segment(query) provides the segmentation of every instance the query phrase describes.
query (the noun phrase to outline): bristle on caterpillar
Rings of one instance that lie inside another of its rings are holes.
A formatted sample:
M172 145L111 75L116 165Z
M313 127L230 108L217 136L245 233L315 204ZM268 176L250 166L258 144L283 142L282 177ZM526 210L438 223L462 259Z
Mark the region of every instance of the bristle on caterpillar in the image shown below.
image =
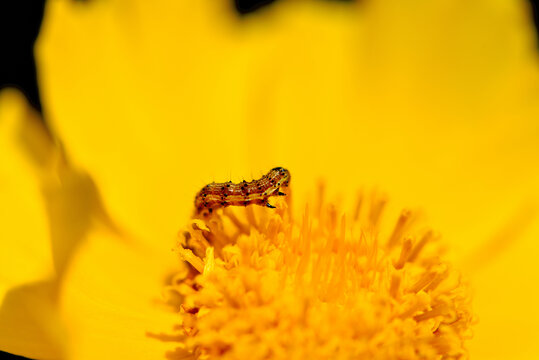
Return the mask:
M210 214L216 209L231 206L245 206L254 204L274 208L268 201L269 197L287 195L279 190L288 187L290 179L290 174L288 170L281 167L277 167L272 169L260 179L248 182L244 181L237 184L231 182L221 183L212 183L207 185L201 189L195 198L195 203L196 213L199 214L207 210Z

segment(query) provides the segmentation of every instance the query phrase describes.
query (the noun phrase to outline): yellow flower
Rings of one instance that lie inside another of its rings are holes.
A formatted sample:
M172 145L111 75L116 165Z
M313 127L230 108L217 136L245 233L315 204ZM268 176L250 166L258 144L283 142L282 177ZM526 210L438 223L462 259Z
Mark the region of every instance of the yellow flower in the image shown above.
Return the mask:
M49 1L36 53L45 116L53 131L54 142L29 117L20 96L5 92L0 95L0 124L3 128L0 156L0 192L3 209L0 226L0 349L39 359L162 358L182 341L190 349L212 353L217 338L194 336L178 341L175 329L182 319L163 304L160 295L179 266L174 246L177 231L184 228L193 210L193 196L206 182L255 177L274 166L286 166L293 172L294 204L300 208L308 201L314 179L325 177L329 194L344 196L341 209L353 207L357 186L377 186L391 195L386 217L395 219L401 205L425 209L431 225L442 233L451 250L446 256L472 278L475 311L480 320L469 346L472 358L534 359L539 353L536 328L539 272L535 269L539 224L534 214L538 198L539 114L537 56L530 17L525 1L366 1L355 3L280 0L267 9L243 18L234 14L228 1L57 1ZM336 331L344 331L327 346L347 346L352 333L369 327L347 327L345 314L313 301L318 290L306 285L304 294L293 294L306 303L291 304L282 318L293 321L295 311L308 308L321 310L306 321L325 321L335 313ZM209 274L195 279L210 286L225 264L215 245L214 252L196 254ZM253 235L229 250L273 243L274 236ZM427 310L403 318L402 332L425 330L416 318ZM435 303L451 304L447 297L426 292L417 296L434 310ZM208 304L201 296L225 293L219 289L210 293L185 294L186 300ZM313 229L331 229L319 214L312 208ZM283 287L284 296L267 305L289 304L294 287ZM249 324L248 312L231 319L230 326ZM295 223L282 217L283 227L300 227L302 211L297 211ZM444 314L427 320L431 330L447 321ZM316 333L299 332L282 335L307 341ZM404 277L399 286L403 300L413 279ZM396 300L391 307L375 307L396 313L407 303ZM466 306L448 307L448 314L468 314ZM399 247L385 258L389 275ZM451 354L460 353L460 342L449 341ZM335 243L351 241L352 237L338 235ZM341 248L327 258L340 261ZM307 282L312 274L307 267L301 280ZM264 351L263 345L238 349ZM405 265L420 270L422 265L413 261ZM192 328L210 326L198 319ZM313 245L326 238L312 235ZM393 336L391 325L381 335ZM329 330L319 325L317 335ZM347 272L334 281L354 275ZM346 222L353 229L352 214ZM352 300L359 292L347 292ZM368 301L355 306L372 306Z

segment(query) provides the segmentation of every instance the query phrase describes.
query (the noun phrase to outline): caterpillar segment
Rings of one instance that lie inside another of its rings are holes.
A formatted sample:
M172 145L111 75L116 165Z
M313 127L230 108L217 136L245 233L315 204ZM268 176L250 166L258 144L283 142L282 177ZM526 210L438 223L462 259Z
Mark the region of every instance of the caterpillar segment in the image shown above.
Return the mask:
M268 202L269 198L275 196L282 196L287 195L281 189L287 188L290 181L290 172L286 169L281 167L277 167L272 169L260 179L249 182L245 181L238 183L227 182L223 183L212 183L207 185L201 189L195 198L195 208L198 215L207 210L210 214L216 209L231 206L241 206L256 205L265 206L271 208L276 208Z

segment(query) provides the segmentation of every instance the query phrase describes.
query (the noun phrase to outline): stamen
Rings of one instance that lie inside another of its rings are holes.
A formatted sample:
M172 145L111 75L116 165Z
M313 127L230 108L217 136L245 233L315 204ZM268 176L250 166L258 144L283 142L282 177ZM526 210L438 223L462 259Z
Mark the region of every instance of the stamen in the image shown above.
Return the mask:
M227 208L226 208L224 209L223 210L223 214L229 218L240 232L244 234L249 234L250 231L247 225L244 225L236 216L233 211Z
M417 322L423 321L439 316L445 315L449 310L448 306L447 306L443 304L436 307L431 310L427 311L422 314L414 316L414 320L419 321Z
M311 358L314 353L320 358L346 357L353 353L356 358L405 358L413 360L428 358L453 358L453 354L465 354L464 342L473 320L462 281L452 282L454 272L441 257L438 244L433 242L427 252L423 248L433 239L433 232L418 233L409 211L403 211L387 239L380 238L379 233L386 233L380 221L387 199L374 196L369 199L360 193L353 217L347 215L336 206L324 202L324 187L320 186L316 206L306 206L299 222L293 220L289 195L275 198L276 209L249 206L245 209L218 209L208 218L190 224L180 237L178 255L189 265L164 288L169 293L176 291L178 296L167 295L179 311L179 322L183 337L182 345L193 359L244 358L257 359L287 359L293 353L300 358Z
M433 238L433 234L432 230L428 230L423 236L420 240L415 246L410 255L408 259L409 262L414 262L425 245Z
M387 202L388 201L384 198L379 198L381 199L375 199L371 205L370 211L369 214L370 224L373 229L377 227L380 217Z
M423 274L417 282L408 289L408 292L413 293L417 293L431 283L435 278L437 274L434 272L428 272L424 274Z
M190 249L186 249L180 246L179 249L179 254L181 259L187 262L191 265L201 274L204 270L204 263L200 258L193 254L193 253Z
M253 227L259 231L261 231L260 230L257 223L254 212L254 208L251 206L247 206L245 209L247 219L250 226Z
M363 206L364 199L364 195L363 191L359 191L357 196L356 207L355 209L353 218L354 222L358 221L360 217L362 208Z
M397 298L397 296L399 289L401 283L402 277L399 273L394 273L391 278L391 283L389 293L390 291L390 295L394 298Z
M410 220L412 214L410 210L403 210L388 241L388 245L387 245L389 249L393 248L400 240L405 230L407 222Z
M410 255L412 248L412 241L409 237L405 239L401 249L401 253L399 258L394 264L395 269L399 270L403 268L406 262Z

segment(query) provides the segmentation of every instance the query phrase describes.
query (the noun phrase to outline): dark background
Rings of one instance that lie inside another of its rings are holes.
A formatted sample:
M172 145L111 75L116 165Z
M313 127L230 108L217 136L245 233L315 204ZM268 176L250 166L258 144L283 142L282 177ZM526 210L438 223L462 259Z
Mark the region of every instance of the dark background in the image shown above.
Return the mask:
M46 0L0 0L0 89L6 87L14 87L20 89L26 96L33 107L41 112L41 104L36 76L36 67L33 52L33 45L38 35L42 20ZM233 1L239 16L246 16L264 6L270 6L275 0L229 0ZM539 0L530 0L536 30L539 26ZM14 360L24 358L0 352L0 358ZM75 1L92 1L90 0L71 0Z

